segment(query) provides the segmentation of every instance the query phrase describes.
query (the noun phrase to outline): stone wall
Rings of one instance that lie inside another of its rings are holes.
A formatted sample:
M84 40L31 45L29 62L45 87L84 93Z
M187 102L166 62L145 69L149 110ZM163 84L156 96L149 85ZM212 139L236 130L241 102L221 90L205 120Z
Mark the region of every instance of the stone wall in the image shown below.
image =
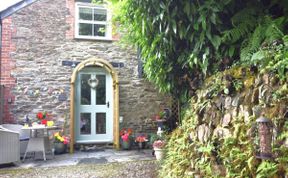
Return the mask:
M215 74L204 81L202 87L195 92L196 93L187 104L186 110L180 126L172 133L165 149L167 153L160 172L160 177L256 177L268 174L263 171L263 166L269 162L269 172L281 177L287 174L287 167L288 140L287 136L288 130L288 87L287 83L288 75L287 70L282 82L277 73L270 72L268 73L258 72L256 67L247 68L236 66ZM261 124L257 123L256 120L261 117L267 118L272 122ZM273 150L269 149L273 146Z
M16 63L16 67L11 71L11 75L17 80L16 85L13 89L15 99L12 104L13 108L10 112L13 116L16 123L24 120L26 114L29 118L34 119L38 111L46 111L52 114L54 119L58 122L63 123L65 118L69 118L70 102L69 98L70 94L70 88L69 84L71 75L73 70L70 66L63 66L61 61L75 61L80 62L90 57L95 57L104 59L110 62L123 62L125 67L119 68L115 68L119 76L120 98L120 116L123 116L123 127L133 127L137 132L145 132L155 128L150 121L151 116L160 111L160 105L166 105L167 98L159 94L152 84L143 79L138 78L136 50L132 49L126 49L122 48L114 41L80 40L71 38L71 24L66 23L71 21L71 11L66 7L72 7L66 4L67 0L39 0L29 6L24 8L12 15L12 25L16 28L16 32L12 36L12 40L16 47L16 51L10 54ZM68 21L65 17L69 17Z
M197 115L198 120L194 134L195 138L202 143L206 142L216 137L222 138L231 136L235 130L234 129L235 123L240 121L247 125L252 122L256 123L256 119L262 116L270 119L275 125L275 130L279 132L283 130L284 123L288 117L288 100L287 98L288 90L286 81L280 81L276 74L256 74L245 68L233 68L220 75L215 75L213 79L207 80L205 86L197 93L198 101L195 105L198 110ZM212 97L217 93L217 97Z

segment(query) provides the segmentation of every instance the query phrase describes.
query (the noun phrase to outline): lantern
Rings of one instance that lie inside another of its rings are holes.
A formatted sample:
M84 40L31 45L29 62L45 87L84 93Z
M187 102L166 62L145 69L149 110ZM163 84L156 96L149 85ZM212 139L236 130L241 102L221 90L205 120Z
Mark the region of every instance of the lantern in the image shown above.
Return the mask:
M272 157L272 138L273 128L271 120L262 116L256 120L258 127L258 132L260 151L260 155L258 156L257 157L261 159L271 159Z

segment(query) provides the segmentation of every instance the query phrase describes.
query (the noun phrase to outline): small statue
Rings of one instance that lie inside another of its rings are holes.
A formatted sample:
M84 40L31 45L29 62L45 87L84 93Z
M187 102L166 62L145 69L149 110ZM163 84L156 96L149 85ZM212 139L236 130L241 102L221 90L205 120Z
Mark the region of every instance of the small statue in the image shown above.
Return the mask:
M27 114L25 117L25 121L28 126L31 126L30 120Z

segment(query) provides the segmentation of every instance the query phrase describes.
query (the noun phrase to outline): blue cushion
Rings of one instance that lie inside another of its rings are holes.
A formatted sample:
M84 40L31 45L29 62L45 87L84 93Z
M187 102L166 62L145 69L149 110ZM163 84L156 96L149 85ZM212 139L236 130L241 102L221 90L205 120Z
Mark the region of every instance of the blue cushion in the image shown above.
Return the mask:
M29 137L20 137L20 141L29 141Z

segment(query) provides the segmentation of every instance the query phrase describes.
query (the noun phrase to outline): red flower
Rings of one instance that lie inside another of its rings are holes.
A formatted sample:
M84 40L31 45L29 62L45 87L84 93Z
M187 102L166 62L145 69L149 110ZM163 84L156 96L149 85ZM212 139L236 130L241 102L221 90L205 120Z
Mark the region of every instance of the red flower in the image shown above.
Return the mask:
M47 125L47 121L48 120L44 119L42 121L41 119L41 124L46 125Z
M131 128L125 129L127 128L122 128L120 132L120 136L121 136L127 133L129 136L132 135L133 131Z
M124 142L128 142L129 140L129 134L127 133L121 136L121 137Z
M129 137L131 137L131 136L133 132L134 131L130 128L126 129L127 128L122 128L120 132L120 137L121 135L122 140L126 142L129 141Z
M43 120L43 116L42 112L38 112L36 116L37 118L41 120L42 118Z
M127 132L130 136L131 135L133 131L130 127L129 129L128 127Z
M144 142L148 141L145 135L141 135L141 136L136 137L135 141L138 142Z

